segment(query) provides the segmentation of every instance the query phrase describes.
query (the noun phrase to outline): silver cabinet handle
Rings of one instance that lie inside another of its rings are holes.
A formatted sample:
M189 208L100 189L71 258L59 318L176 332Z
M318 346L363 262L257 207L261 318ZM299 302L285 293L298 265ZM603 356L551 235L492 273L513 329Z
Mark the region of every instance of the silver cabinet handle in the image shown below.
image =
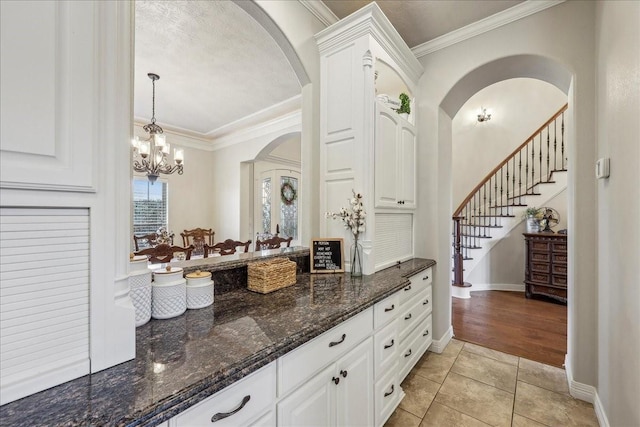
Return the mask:
M241 403L237 408L232 411L224 413L216 413L216 414L212 416L211 421L213 423L221 420L233 415L243 409L244 407L249 401L251 397L250 395L246 395L243 399Z
M338 341L331 342L329 343L329 347L332 347L337 345L340 344L345 341L346 337L346 334L343 334L340 340Z

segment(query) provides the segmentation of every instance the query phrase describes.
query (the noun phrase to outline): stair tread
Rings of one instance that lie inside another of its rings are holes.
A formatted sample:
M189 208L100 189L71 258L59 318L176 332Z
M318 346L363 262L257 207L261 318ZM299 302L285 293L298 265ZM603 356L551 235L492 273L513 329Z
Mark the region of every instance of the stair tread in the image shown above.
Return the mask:
M503 226L501 225L485 225L467 224L461 224L461 226L473 227L490 228L503 228Z
M482 218L491 217L515 217L515 215L507 214L497 214L493 215L473 215L472 217Z
M461 245L462 248L471 249L482 249L482 247L480 246L473 246Z
M461 233L460 235L461 237L478 238L493 238L490 236L482 236L469 234Z
M525 204L508 204L506 205L497 205L489 207L489 209L497 209L507 207L525 207L529 205ZM516 198L521 196L515 196Z

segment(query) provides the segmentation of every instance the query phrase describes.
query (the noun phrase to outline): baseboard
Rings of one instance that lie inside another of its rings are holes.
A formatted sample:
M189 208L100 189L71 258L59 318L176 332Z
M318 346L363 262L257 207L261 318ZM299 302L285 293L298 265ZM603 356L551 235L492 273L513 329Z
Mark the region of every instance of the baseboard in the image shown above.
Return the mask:
M610 427L603 405L600 399L596 388L592 386L578 382L573 379L572 368L567 354L565 356L565 363L564 363L570 394L574 398L588 402L593 404L597 419L601 427Z
M504 291L525 292L525 286L523 283L519 284L497 284L493 283L485 284L476 284L474 283L470 289L471 292L480 291L494 290L499 291Z
M441 338L437 340L435 339L433 340L429 350L436 353L442 353L447 345L453 337L453 329L452 324L449 328Z

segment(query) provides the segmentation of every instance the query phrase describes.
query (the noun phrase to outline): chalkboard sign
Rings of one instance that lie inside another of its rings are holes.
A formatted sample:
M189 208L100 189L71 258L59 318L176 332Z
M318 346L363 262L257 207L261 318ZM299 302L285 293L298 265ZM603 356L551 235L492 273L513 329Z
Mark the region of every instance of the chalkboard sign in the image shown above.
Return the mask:
M343 238L325 238L323 239L312 239L311 246L311 255L310 269L311 273L331 273L344 272L343 247Z

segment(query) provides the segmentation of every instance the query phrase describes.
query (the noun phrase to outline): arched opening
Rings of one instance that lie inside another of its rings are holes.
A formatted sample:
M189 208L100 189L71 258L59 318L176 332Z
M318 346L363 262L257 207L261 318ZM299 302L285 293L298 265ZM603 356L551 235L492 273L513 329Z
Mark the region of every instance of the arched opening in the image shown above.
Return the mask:
M438 147L445 152L444 156L452 162L452 149L453 137L452 126L453 120L461 111L466 102L476 94L496 83L518 78L536 79L554 86L568 99L569 107L567 114L567 121L572 121L572 94L573 77L570 71L560 63L546 57L535 55L515 55L494 60L476 68L468 73L457 81L446 94L439 106L438 117L439 128L438 137ZM567 208L569 213L566 219L570 228L571 213L574 209L571 182L567 186L568 199ZM452 227L451 218L439 217L437 226L449 231ZM444 188L451 188L455 170L446 172ZM574 304L572 297L573 278L569 275L568 286L568 306ZM575 134L571 134L571 129L568 125L567 143L570 147L575 147ZM454 209L459 202L450 195L449 200ZM573 263L573 255L569 253L568 264ZM449 285L449 302L454 292ZM452 262L450 258L447 271L452 270ZM570 234L570 239L580 238ZM568 180L572 179L572 174L568 174ZM567 314L571 317L571 309Z

